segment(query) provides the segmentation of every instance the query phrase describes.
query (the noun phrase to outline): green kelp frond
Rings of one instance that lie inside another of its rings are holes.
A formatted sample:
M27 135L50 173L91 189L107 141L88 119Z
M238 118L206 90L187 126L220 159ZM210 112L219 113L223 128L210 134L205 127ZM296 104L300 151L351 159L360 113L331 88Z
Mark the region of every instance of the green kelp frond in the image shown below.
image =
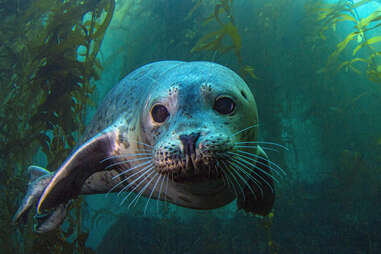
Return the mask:
M207 50L212 51L217 51L222 54L224 54L231 50L234 50L237 56L240 57L241 42L241 38L239 34L238 29L230 22L226 23L228 24L223 24L221 28L217 31L209 33L200 38L196 45L192 48L191 52ZM226 35L232 39L232 45L224 45L222 40Z
M381 64L375 64L381 62L381 51L379 51L371 54L368 59L368 67L366 72L368 79L372 81L373 82L381 84Z
M191 50L191 54L192 53L203 51L208 51L222 55L227 53L233 51L237 58L241 73L244 76L249 76L256 79L257 77L254 73L254 68L249 65L244 64L241 56L242 40L239 31L235 24L234 17L232 13L231 7L234 2L231 0L220 0L215 4L213 13L203 21L203 27L213 21L216 21L219 30L210 32L202 36ZM196 3L196 4L189 13L188 16L195 10L193 10L197 5L197 9L201 1ZM228 40L231 43L227 43Z
M358 14L356 9L371 2L368 0L363 0L354 4L349 1L339 1L336 3L328 4L321 1L314 2L309 8L311 15L314 15L316 20L319 24L319 34L322 39L326 40L325 32L332 28L335 33L337 24L344 21L354 23L352 30L345 37L345 38L336 45L336 49L329 55L326 66L319 70L318 73L343 70L348 71L352 71L360 75L366 73L369 80L379 83L380 81L379 77L381 68L379 63L379 53L373 45L377 43L381 42L381 36L377 35L369 37L367 33L381 26L381 7L375 10L366 17L361 18ZM339 63L339 58L347 49L351 49L353 58ZM356 57L363 48L369 49L363 53L362 57ZM366 63L365 68L360 66L362 63ZM354 63L358 63L358 67L354 67Z
M195 11L200 7L203 0L192 0L192 2L197 1L196 3L188 13L186 17L185 16L185 20L189 20L192 16Z
M17 208L18 201L23 194L27 185L27 178L26 168L38 151L42 152L48 161L47 169L55 170L63 161L74 147L77 138L84 129L85 116L91 95L95 89L93 81L99 78L99 73L102 69L97 57L106 30L112 18L115 4L114 0L69 0L65 1L55 0L46 0L26 1L25 5L18 5L18 9L13 12L7 11L13 0L4 0L0 6L2 16L0 40L0 82L3 93L7 95L0 108L0 161L3 166L1 171L0 186L4 186L5 193L0 198L0 217L5 219L0 221L0 242L5 253L89 253L91 249L85 248L86 234L81 227L81 212L85 203L80 200L73 203L69 217L69 226L67 231L36 237L32 234L31 225L19 232L10 221ZM69 238L75 243L70 243Z
M381 36L374 36L360 44L353 50L353 56L355 56L359 50L365 46L369 46L369 48L371 44L377 43L381 41Z
M254 68L252 66L246 65L242 67L241 68L241 72L246 73L251 77L254 79L260 79L255 75L254 70Z

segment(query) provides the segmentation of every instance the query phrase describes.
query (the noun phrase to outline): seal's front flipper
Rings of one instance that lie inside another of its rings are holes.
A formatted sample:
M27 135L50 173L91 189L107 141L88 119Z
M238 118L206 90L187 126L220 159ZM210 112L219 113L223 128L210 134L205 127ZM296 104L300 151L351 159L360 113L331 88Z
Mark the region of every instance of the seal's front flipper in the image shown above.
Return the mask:
M255 158L256 162L254 170L256 172L251 174L253 178L255 178L257 182L255 182L252 180L248 180L248 185L250 183L251 189L245 186L244 190L245 198L240 196L237 200L237 204L239 209L243 209L247 212L254 213L252 214L263 216L267 215L271 210L273 206L275 198L275 191L272 177L271 176L271 168L269 164L267 156L259 145L257 151L257 155ZM255 196L253 193L254 190Z
M114 150L115 142L117 133L114 131L109 131L107 132L103 132L89 140L77 149L63 164L56 172L52 179L44 191L37 206L37 212L41 214L41 210L54 208L61 204L66 203L79 195L83 184L88 177L96 172L103 170L109 161L105 161L104 159L110 156L110 152Z
M65 218L67 213L67 209L68 203L66 204L61 204L57 207L51 212L47 214L39 214L35 215L36 223L34 227L34 231L38 233L45 233L57 228L57 227L61 225Z
M13 222L18 222L22 221L25 225L28 213L34 204L36 204L43 192L43 191L48 184L53 175L54 174L45 169L37 166L29 166L28 170L30 177L26 194L21 203L21 204L13 218Z

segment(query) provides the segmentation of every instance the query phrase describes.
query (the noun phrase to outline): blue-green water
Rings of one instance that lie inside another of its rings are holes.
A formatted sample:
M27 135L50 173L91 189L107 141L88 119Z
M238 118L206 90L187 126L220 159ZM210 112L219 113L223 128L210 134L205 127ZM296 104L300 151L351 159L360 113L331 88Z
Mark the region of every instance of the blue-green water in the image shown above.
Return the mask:
M381 78L379 1L351 1L263 0L203 1L181 0L118 0L105 33L93 40L77 38L96 38L91 32L92 23L98 32L107 15L105 10L92 17L94 8L110 8L111 1L62 1L42 0L4 1L0 2L0 15L4 18L0 28L1 87L3 100L0 104L0 188L1 192L0 253L277 253L381 253ZM27 166L31 164L41 165L53 171L61 164L79 140L85 125L89 123L98 105L107 92L127 74L145 64L159 60L211 61L227 66L241 75L249 86L256 100L259 116L259 140L273 142L286 146L289 150L267 151L269 158L288 173L276 185L276 199L271 216L261 219L237 210L236 202L215 210L194 210L152 201L145 212L146 198L140 198L136 206L119 205L125 194L91 195L81 198L81 203L75 202L62 226L56 231L44 234L33 233L33 208L25 225L11 222L27 187ZM198 43L201 37L210 34L206 41ZM94 67L95 56L102 68ZM232 24L229 30L224 30L225 24ZM214 40L224 35L219 44ZM338 44L348 38L348 44ZM97 53L92 59L91 52Z

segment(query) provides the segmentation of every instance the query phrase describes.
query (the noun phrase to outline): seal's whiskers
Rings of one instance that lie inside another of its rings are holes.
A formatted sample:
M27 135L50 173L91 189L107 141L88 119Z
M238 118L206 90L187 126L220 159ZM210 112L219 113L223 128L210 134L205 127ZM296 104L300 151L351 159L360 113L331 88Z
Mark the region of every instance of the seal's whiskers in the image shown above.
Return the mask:
M229 169L229 168L224 161L221 161L224 165L225 168L221 168L222 172L226 178L226 179L228 182L231 188L234 192L236 197L238 197L238 193L236 189L234 184L230 178L227 172Z
M144 149L145 148L141 148L137 149L137 152L152 152L152 148L148 148Z
M256 124L254 124L241 130L236 132L231 135L231 137L235 136L241 133L256 127L258 127L258 126L257 122Z
M155 171L152 171L153 165L148 165L148 166L130 176L126 179L125 180L134 176L143 171L143 173L127 185L121 189L118 193L118 196L124 191L128 189L130 187L136 182L140 179L146 174L151 171L153 172ZM152 174L152 173L148 175L148 176ZM134 190L135 190L134 188L131 192ZM139 186L138 184L137 186Z
M132 154L124 154L116 155L108 157L107 157L104 159L99 162L102 163L109 160L113 159L124 158L136 156L147 155L151 155L151 153L136 153Z
M144 180L139 181L139 183L131 190L129 192L123 199L120 204L120 205L124 205L123 204L127 199L145 180L146 179L150 176L156 172L149 169L153 169L151 168L150 168L139 177L132 182L121 190L118 194L118 197L121 194L124 189L126 189L131 186L143 176L148 173L150 172L151 173L147 175L142 179Z
M166 203L168 203L167 197L168 185L169 177L167 174L166 181L166 188L165 192L164 201Z
M257 186L261 193L262 198L263 196L262 182L261 184L255 177L251 175L244 169L238 164L238 162L231 161L231 165L234 166L234 167L245 175ZM252 193L256 196L252 190ZM251 187L250 188L251 190Z
M155 191L156 187L162 176L161 174L158 174L159 176L156 181L154 187L153 187L146 203L144 210L144 216L146 213L147 208L152 196L154 191Z
M260 141L246 141L242 142L237 142L234 144L260 144L271 145L276 146L288 151L289 149L286 147L280 144L274 142Z
M240 168L237 164L230 161L231 168L242 181L250 190L254 196L256 200L257 198L255 191L253 190L251 186L247 181L241 174L240 172L246 172ZM255 178L250 177L256 185L257 185L259 189L260 187L254 179ZM246 175L248 174L246 173L245 173Z
M247 156L232 152L228 152L228 153L238 157L237 159L253 167L259 171L260 172L271 178L278 183L279 183L279 181L276 177L271 174L268 173L259 167L254 164L255 163L261 164L267 168L270 168L266 164L259 161L253 158L251 158ZM246 160L247 159L253 161L254 163L251 162ZM250 170L250 171L255 173L255 171L251 169ZM279 174L276 170L275 172L278 174Z
M150 184L155 178L156 177L160 174L156 172L155 171L155 175L151 178L151 180L147 182L135 197L130 203L128 206L128 210L130 208L133 203L134 203L134 207L137 203L137 202L141 196L142 194L147 188ZM146 176L142 182L144 182L147 178Z
M162 178L159 190L158 199L157 197L156 204L157 214L159 214L159 209L160 199L162 192L162 187L165 180L166 177L167 179L167 175L163 175L165 176Z
M270 164L270 169L274 171L276 173L278 169L284 176L287 176L287 173L279 166L278 165L267 158L262 156L257 155L257 154L244 151L240 150L235 150L239 153L242 153L247 155L252 156L256 158L261 159L268 162ZM258 163L262 165L267 165L259 161ZM277 170L276 170L272 167L271 166L273 166L277 168Z
M234 159L232 158L233 161L240 165L240 166L248 170L252 173L256 175L255 176L262 180L271 190L273 192L274 192L272 187L270 183L267 181L261 176L256 172L250 168L246 165L244 164L239 160ZM248 172L246 170L244 171Z
M236 184L240 190L242 194L243 200L245 200L246 199L243 189L241 185L235 176L234 172L235 170L233 169L231 164L229 162L229 169L230 169L232 170L227 170L226 172L231 175Z
M154 148L153 147L152 145L146 144L146 143L135 140L129 140L129 142L134 142L134 143L142 145L148 147L150 149Z
M250 168L245 165L239 160L233 158L233 157L226 154L219 154L219 155L224 157L229 164L230 166L229 168L234 171L235 175L236 175L241 179L244 184L248 186L248 187L251 192L255 197L257 200L257 196L256 193L248 182L242 175L243 174L256 185L260 192L263 198L264 194L262 187L262 183L257 180L254 176L250 174L250 172L254 174L269 186L272 191L272 186L264 179ZM237 183L237 179L235 179L236 181Z
M151 167L152 169L153 165L152 163L148 165L142 169L137 172L136 172L128 177L124 179L112 187L107 193L108 194L114 190L119 186L121 185L129 179L137 174L146 170L148 170L147 168ZM118 192L120 193L124 190L127 186L127 189L130 184L125 187L120 191ZM152 161L148 161L146 164L151 162ZM120 175L126 172L123 172L118 175ZM113 178L114 179L116 176L113 177ZM131 168L130 170L132 170Z
M215 165L215 170L216 172L220 169L222 173L222 171L224 169L220 168L220 165L218 158ZM225 178L223 174L223 179L222 177L224 184L224 186L227 186L227 183Z
M105 169L108 169L115 166L125 164L129 162L139 161L142 160L151 159L152 157L153 156L150 156L146 157L137 158L129 160L128 160L117 162L107 166Z
M261 145L261 147L264 151L265 150L271 151L278 152L280 151L278 150L277 149L264 146Z
M152 160L147 160L149 161L146 161L136 165L133 167L123 171L123 172L120 173L114 176L113 176L112 180L114 180L114 179L119 177L137 168L147 165L147 164L152 162Z

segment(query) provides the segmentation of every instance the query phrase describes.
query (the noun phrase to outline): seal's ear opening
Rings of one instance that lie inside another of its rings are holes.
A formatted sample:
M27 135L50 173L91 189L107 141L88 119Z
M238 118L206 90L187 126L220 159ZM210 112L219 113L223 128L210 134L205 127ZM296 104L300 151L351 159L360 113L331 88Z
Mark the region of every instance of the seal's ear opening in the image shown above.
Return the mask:
M251 191L246 185L244 189L245 198L241 197L243 196L238 197L237 202L238 209L242 209L248 212L252 213L256 215L265 216L270 213L274 203L275 197L275 191L273 181L271 177L270 178L271 172L270 167L266 153L258 146L257 153L258 157L255 159L257 160L256 167L259 167L255 170L256 176L253 172L252 175L259 182L248 181L252 189ZM262 192L258 186L258 182L262 190ZM256 195L253 194L252 190L253 190ZM262 171L267 173L260 172Z
M113 148L115 137L114 138L115 132L111 131L106 131L94 137L75 150L73 154L69 156L59 169L58 169L49 183L46 187L38 203L37 208L38 214L41 210L54 208L63 203L65 203L79 195L83 184L88 177L96 172L104 170L107 165L105 164L104 159L108 157Z

